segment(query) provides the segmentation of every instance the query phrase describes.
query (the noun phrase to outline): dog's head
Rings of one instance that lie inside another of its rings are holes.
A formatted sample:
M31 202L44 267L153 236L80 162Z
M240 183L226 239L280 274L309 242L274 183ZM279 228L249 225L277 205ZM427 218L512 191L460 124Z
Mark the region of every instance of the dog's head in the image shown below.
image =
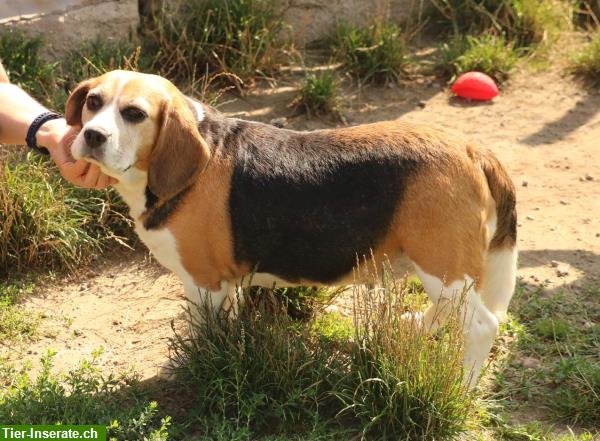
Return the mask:
M69 125L79 125L83 127L71 146L73 156L77 159L83 158L99 165L105 173L125 182L132 176L146 176L149 189L160 198L169 198L192 183L208 162L210 155L209 148L199 132L197 125L199 109L171 83L162 77L126 71L113 71L98 77L84 81L78 85L67 100L65 114Z

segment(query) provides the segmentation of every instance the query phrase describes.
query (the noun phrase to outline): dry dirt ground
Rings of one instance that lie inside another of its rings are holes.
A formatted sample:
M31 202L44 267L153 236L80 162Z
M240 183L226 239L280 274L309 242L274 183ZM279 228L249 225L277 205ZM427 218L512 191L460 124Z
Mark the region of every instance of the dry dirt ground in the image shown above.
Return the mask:
M544 72L519 71L493 104L466 103L453 98L440 83L423 79L397 87L361 88L346 84L340 100L342 114L350 125L397 118L436 124L464 134L492 149L506 166L518 189L520 267L519 274L526 284L545 284L549 291L566 284L576 288L600 279L600 92L585 90L569 76L549 69ZM184 303L181 286L176 278L151 261L146 252L121 251L102 258L100 263L71 279L39 288L24 305L43 314L41 338L33 342L2 349L13 360L36 362L49 347L57 351L56 369L68 369L102 345L105 350L99 362L105 370L120 371L133 366L144 378L153 377L168 354L168 338L172 336L171 321L175 319L175 326L183 327ZM291 73L289 79L278 80L276 84L262 84L245 98L234 98L220 108L229 115L268 122L274 118L287 117L287 127L299 129L311 129L343 125L334 118L308 118L293 115L294 111L287 106L295 95L296 80Z

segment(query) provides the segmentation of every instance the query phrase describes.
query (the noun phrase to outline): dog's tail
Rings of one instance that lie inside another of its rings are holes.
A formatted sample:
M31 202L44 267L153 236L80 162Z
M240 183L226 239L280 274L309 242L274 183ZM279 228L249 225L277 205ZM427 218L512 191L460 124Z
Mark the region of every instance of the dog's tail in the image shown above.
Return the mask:
M516 191L511 179L505 169L490 150L481 150L479 158L480 166L486 178L489 189L496 206L496 228L489 244L485 260L485 275L482 299L487 308L500 320L504 320L513 293L516 280L517 252L516 240L517 234Z
M495 233L490 242L488 250L492 250L504 248L513 248L516 244L517 231L516 192L514 185L508 174L499 161L491 151L485 149L480 151L480 165L486 177L489 189L496 205L497 224Z

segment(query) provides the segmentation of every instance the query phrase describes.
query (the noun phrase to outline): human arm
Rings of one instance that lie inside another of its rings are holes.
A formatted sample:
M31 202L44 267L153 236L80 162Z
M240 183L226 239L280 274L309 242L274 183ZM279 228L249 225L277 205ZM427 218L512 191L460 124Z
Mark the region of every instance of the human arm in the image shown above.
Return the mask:
M69 127L64 119L62 118L45 122L36 133L36 141L39 146L46 147L57 165L62 176L67 180L76 185L89 188L103 188L117 181L102 173L97 165L81 160L75 161L70 154L70 146L79 129L74 127ZM18 86L3 81L2 73L0 70L0 143L13 144L24 144L27 132L32 121L43 112L47 112L46 108L37 102Z

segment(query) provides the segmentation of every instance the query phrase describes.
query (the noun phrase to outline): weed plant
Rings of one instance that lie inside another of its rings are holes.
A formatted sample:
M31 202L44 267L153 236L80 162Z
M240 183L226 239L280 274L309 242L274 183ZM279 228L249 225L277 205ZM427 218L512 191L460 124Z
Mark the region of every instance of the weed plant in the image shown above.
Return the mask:
M408 64L407 53L407 39L399 26L377 19L372 25L364 27L351 26L342 23L338 24L336 38L333 49L336 57L343 65L345 69L365 82L387 83L399 80Z
M96 351L90 360L83 361L80 366L66 374L52 374L54 352L50 352L41 359L42 370L34 381L30 376L26 367L19 370L5 363L0 364L0 379L2 383L0 390L0 419L5 424L102 424L107 426L109 440L143 440L164 441L169 438L170 417L166 416L160 417L157 403L149 400L133 376L127 375L121 377L103 376L96 364L101 351Z

